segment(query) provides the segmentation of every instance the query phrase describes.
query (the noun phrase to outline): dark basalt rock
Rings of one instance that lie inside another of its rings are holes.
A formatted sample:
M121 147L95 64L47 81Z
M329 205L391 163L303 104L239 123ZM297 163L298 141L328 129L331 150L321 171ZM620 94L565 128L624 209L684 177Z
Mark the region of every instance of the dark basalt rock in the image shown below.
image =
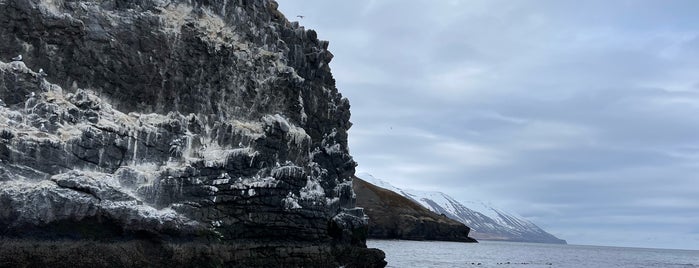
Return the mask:
M367 221L361 209L356 207L350 181L356 165L347 150L347 131L351 125L348 101L337 90L328 65L332 57L326 41L319 41L315 33L285 19L274 1L213 0L209 1L118 0L80 1L0 0L0 136L0 236L23 241L49 239L120 241L143 239L165 243L213 243L240 253L221 262L227 266L288 265L321 266L385 266L381 251L365 249ZM8 62L19 53L24 56L23 61ZM366 262L354 261L360 255Z
M368 237L378 239L432 240L442 241L478 242L469 236L470 228L459 222L435 213L400 195L389 190L381 188L355 177L353 181L353 187L357 197L357 205L363 207L370 219L369 223Z

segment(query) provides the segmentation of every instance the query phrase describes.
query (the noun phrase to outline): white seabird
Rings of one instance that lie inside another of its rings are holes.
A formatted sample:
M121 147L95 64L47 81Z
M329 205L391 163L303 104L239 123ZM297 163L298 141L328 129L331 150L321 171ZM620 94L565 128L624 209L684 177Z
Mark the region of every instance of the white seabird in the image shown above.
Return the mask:
M2 99L0 99L0 107L5 107L6 105Z
M44 77L48 75L47 74L41 67L38 72L39 75Z
M22 61L23 59L22 55L21 54L17 56L13 58L12 57L12 61Z
M40 131L44 132L48 132L47 128L46 128L44 123L41 123L40 128L39 127Z

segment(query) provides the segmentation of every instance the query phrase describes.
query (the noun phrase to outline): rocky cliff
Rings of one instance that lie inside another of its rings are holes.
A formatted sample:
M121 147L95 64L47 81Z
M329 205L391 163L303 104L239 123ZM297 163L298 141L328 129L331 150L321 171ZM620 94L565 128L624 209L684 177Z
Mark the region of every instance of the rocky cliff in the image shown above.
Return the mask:
M315 33L285 19L274 1L220 0L171 1L161 0L106 0L98 1L56 0L1 0L0 5L0 185L0 236L18 241L56 239L114 241L145 240L172 243L216 243L235 251L221 261L227 266L301 265L308 266L382 266L382 252L365 248L367 217L356 207L351 182L355 164L347 150L347 131L351 125L348 100L339 94L327 63L334 57L328 50L328 42L318 40ZM21 54L22 60L9 60Z
M381 188L355 177L353 181L353 187L357 197L357 204L365 209L366 213L369 217L369 238L386 239L425 240L468 242L478 242L469 236L470 228L459 222L442 215L438 215L407 198L389 190Z

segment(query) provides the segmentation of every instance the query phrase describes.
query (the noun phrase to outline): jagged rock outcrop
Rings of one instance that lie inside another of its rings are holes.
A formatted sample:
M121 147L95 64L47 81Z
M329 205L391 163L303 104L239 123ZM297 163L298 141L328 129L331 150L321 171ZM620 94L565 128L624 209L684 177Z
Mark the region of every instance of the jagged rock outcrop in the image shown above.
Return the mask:
M224 265L382 266L383 253L365 248L367 222L363 210L356 208L350 180L356 166L347 150L347 131L351 125L348 100L337 91L328 64L332 57L326 41L319 41L315 33L285 19L272 1L217 0L204 1L126 0L78 1L0 0L0 156L0 236L15 239L99 239L103 241L142 239L161 241L220 243L243 253L227 257ZM8 60L21 53L23 61Z
M441 215L437 214L402 196L389 190L381 188L355 177L353 181L353 187L357 197L357 204L364 208L370 219L369 230L369 237L379 239L431 240L466 242L478 242L469 236L470 228L461 223Z

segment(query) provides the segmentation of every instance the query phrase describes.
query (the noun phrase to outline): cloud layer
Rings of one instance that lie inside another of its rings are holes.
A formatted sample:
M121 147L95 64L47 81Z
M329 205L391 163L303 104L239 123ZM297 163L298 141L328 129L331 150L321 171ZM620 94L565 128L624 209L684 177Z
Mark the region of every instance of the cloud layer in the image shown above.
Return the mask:
M335 57L331 65L339 90L351 100L353 127L350 131L350 149L361 169L401 187L443 191L461 200L482 199L512 209L572 243L699 249L699 217L699 74L699 19L694 12L699 9L698 1L507 1L503 0L445 1L359 0L355 1L279 0L281 10L290 18L305 14L302 24L318 31L320 38L329 40Z

